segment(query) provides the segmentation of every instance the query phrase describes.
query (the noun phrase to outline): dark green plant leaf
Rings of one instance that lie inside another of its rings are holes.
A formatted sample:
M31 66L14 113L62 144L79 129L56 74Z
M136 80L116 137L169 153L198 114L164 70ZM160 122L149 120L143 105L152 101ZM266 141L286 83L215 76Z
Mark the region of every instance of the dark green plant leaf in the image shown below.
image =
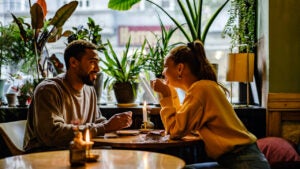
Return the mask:
M55 14L55 15L51 21L50 24L55 26L56 27L62 27L66 21L72 14L74 12L78 5L78 1L71 1L70 3L66 4L60 8L58 10Z
M28 38L25 30L22 23L21 22L15 15L11 13L12 16L14 20L18 26L19 30L20 30L20 34L25 43L28 41Z

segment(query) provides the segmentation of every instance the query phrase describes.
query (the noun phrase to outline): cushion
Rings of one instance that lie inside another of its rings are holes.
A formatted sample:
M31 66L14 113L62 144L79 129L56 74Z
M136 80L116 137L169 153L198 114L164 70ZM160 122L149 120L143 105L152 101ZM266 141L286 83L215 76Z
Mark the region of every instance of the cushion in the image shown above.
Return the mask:
M300 156L297 152L293 144L287 140L283 138L277 137L265 137L267 138L262 138L257 140L257 144L259 148L266 157L271 165L274 164L278 162L283 162L300 161Z

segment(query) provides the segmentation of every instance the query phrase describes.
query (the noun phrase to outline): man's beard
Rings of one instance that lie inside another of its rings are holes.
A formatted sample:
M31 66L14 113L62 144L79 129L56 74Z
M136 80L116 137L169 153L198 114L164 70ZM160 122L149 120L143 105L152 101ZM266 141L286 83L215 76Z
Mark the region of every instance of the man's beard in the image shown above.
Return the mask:
M90 86L93 86L95 82L95 80L91 80L89 75L85 75L87 76L84 76L81 78L83 83Z

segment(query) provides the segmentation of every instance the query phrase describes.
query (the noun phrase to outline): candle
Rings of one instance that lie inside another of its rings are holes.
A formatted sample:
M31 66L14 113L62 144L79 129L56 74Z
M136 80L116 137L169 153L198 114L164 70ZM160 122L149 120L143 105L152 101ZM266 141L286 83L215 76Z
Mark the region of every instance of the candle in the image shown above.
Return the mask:
M144 101L143 112L143 122L147 122L147 106L146 101Z
M94 143L90 141L90 133L88 127L86 130L86 135L85 140L86 144L87 158L89 158L91 156L90 151L91 148L93 144Z

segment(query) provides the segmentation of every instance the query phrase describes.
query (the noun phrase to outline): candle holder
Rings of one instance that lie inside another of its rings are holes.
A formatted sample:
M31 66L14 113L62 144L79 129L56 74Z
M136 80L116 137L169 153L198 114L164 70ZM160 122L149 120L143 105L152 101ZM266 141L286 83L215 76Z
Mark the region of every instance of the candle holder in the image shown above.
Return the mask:
M154 129L154 123L150 121L150 117L146 118L149 119L147 121L143 121L143 124L142 122L140 131L146 133L147 133L152 130Z
M141 129L148 129L148 121L143 121L142 126L141 124Z
M96 162L99 157L99 155L91 152L92 147L94 143L95 142L86 142L86 161L89 162Z

